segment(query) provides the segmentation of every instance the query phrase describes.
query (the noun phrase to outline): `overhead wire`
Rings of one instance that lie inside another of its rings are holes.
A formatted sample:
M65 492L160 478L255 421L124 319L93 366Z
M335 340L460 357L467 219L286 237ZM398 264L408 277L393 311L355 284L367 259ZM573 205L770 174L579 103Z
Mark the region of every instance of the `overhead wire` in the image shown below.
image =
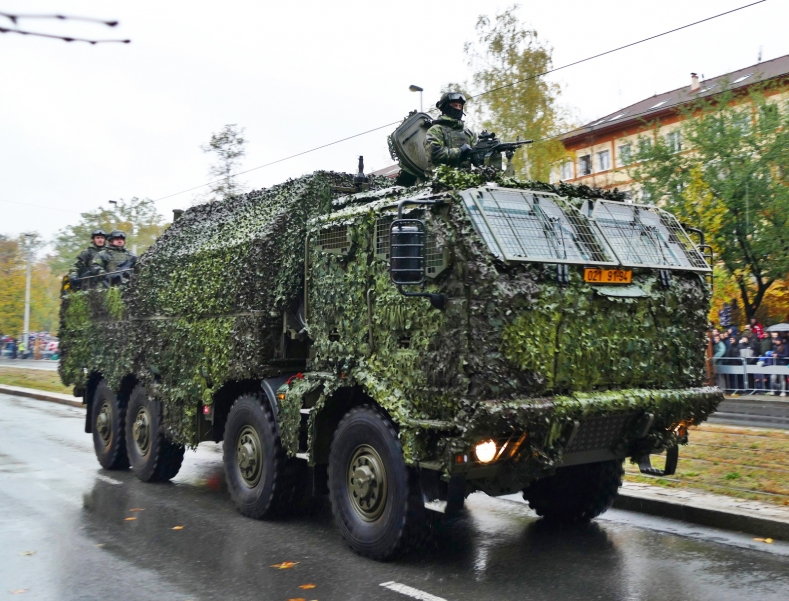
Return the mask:
M654 35L613 49L590 56L502 86L482 92L470 97L476 98L544 76L594 59L662 37L666 35L692 27L745 9L765 2L768 0L758 0L748 4ZM398 124L403 120L399 120L383 125L294 154L244 171L232 174L230 177L241 175L298 157L352 139ZM157 202L199 189L209 185L223 181L226 178L220 178L177 192L153 200ZM561 135L542 139L537 141L543 141L560 137Z
M68 16L59 14L13 14L0 11L0 16L9 20L14 26L13 28L5 27L0 27L0 33L15 33L21 35L57 39L68 42L84 42L93 45L101 43L122 43L127 44L132 41L128 39L121 40L117 39L102 39L100 40L58 35L24 30L18 28L18 22L25 19L52 20L64 20L88 22L101 24L110 27L114 27L118 25L118 20L110 21L87 17Z

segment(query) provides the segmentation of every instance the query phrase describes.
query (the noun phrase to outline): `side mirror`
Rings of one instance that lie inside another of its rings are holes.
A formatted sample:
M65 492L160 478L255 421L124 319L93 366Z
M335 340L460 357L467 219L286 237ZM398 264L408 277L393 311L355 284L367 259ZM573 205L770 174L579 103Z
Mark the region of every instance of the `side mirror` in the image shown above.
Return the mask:
M426 234L424 221L416 219L397 219L392 222L390 232L390 274L391 280L396 286L421 285L425 280L425 248Z

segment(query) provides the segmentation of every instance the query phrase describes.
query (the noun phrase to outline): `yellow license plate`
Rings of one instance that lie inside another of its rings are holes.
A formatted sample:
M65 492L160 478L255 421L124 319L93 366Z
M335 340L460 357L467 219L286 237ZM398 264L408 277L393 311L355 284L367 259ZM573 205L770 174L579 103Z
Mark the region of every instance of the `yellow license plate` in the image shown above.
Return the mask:
M632 282L632 270L612 269L586 268L584 271L584 281L592 283L611 284L628 284Z

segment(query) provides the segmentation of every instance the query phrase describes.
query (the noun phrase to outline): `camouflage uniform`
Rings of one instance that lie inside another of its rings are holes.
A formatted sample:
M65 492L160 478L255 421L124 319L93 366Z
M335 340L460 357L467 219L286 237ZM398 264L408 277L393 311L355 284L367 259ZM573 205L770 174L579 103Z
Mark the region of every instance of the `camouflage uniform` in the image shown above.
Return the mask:
M80 252L68 275L72 279L81 278L91 274L93 261L96 255L106 247L104 246L98 246L92 243L89 247Z
M430 171L437 165L445 164L456 167L468 167L471 161L467 159L460 163L460 148L464 143L472 147L477 143L478 139L476 134L464 126L463 121L452 118L446 115L442 115L433 122L426 135L425 146Z
M95 255L92 265L93 273L99 276L109 274L118 270L131 268L136 264L137 256L123 247L109 245ZM110 276L111 280L105 283L112 284L128 282L129 274L127 273Z

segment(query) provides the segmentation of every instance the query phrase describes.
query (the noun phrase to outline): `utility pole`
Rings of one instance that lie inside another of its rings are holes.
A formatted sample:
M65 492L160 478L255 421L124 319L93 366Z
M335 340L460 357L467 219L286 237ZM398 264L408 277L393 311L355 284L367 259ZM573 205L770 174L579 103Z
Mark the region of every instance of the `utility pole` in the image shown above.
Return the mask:
M25 353L29 353L29 333L30 311L31 280L32 248L32 242L33 234L23 234L26 240L25 247L27 256L26 277L26 284L23 333L23 341Z

